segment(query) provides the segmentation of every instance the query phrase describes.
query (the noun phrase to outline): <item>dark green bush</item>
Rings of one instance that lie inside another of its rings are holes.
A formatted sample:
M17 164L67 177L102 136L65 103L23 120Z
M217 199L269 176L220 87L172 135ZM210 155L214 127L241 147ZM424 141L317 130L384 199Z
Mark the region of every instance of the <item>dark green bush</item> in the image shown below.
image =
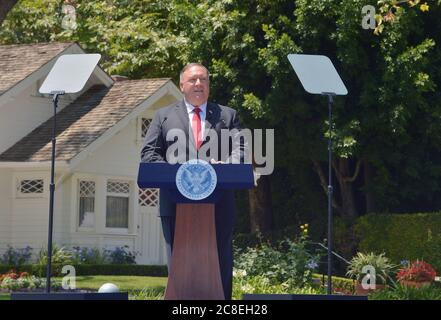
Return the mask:
M347 294L351 294L355 292L355 281L351 279L340 277L333 276L332 279L332 287L334 292L339 292ZM317 274L313 274L312 278L316 281L314 282L320 282L324 287L327 283L327 281L328 277L325 275Z
M167 266L149 265L118 265L102 264L100 265L84 264L74 265L77 276L92 275L126 275L149 276L167 276ZM17 271L24 272L39 276L46 276L46 266L42 265L21 265ZM62 266L58 265L52 265L53 276L64 276L61 272ZM0 265L0 274L7 272L12 269L14 269L14 266Z
M378 254L384 252L394 263L398 264L404 260L423 260L433 265L437 272L441 273L441 213L437 212L435 213L395 214L372 214L364 216L358 219L355 226L355 232L358 239L358 251L363 252L374 252Z

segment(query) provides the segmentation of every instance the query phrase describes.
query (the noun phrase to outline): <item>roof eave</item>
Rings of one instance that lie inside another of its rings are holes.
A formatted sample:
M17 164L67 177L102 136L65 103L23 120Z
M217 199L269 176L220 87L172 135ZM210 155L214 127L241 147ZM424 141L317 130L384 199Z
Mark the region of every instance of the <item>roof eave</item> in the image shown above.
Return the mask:
M39 168L44 169L51 168L52 161L0 161L0 168ZM69 162L64 160L59 160L55 161L55 167L58 169L68 169L69 167Z

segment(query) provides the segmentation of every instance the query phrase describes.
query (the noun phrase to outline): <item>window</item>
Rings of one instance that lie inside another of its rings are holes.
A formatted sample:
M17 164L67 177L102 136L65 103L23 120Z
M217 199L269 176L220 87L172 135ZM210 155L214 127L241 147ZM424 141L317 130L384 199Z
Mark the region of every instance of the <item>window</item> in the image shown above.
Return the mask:
M150 125L153 119L143 118L141 120L141 138L145 138L146 135Z
M44 180L42 179L20 179L22 180L18 180L17 187L17 197L42 197L44 193Z
M95 181L80 181L79 184L79 227L92 228L95 224Z
M155 207L159 206L159 189L147 188L143 189L139 189L139 195L138 202L140 206L145 207Z
M130 184L126 182L112 180L108 180L107 185L106 212L106 228L128 228L129 204Z

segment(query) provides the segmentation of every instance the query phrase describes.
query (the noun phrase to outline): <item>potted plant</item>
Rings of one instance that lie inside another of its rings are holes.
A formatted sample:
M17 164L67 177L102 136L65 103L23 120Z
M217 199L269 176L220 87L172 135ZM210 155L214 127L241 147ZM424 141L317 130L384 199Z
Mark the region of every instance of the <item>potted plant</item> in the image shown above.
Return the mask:
M411 263L408 263L407 267L403 268L399 270L396 276L397 279L402 285L407 286L414 287L418 288L424 285L430 285L431 282L435 280L436 275L436 271L434 269L430 264L423 261L418 260Z
M356 281L355 290L357 294L365 295L376 290L380 290L385 288L390 278L390 274L395 267L385 255L385 253L377 254L372 252L367 254L359 252L352 258L349 264L346 275L352 278ZM363 283L363 279L366 279L365 284L368 284L368 289Z

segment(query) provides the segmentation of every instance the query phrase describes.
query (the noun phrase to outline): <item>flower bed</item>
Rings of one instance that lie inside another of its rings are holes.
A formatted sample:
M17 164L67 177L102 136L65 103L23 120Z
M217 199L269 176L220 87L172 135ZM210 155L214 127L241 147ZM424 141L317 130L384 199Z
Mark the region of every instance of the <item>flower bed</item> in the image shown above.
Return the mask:
M423 283L430 283L434 281L436 276L436 272L432 266L426 262L417 260L411 263L406 267L399 270L396 277L399 282L403 284L406 284L410 282Z

